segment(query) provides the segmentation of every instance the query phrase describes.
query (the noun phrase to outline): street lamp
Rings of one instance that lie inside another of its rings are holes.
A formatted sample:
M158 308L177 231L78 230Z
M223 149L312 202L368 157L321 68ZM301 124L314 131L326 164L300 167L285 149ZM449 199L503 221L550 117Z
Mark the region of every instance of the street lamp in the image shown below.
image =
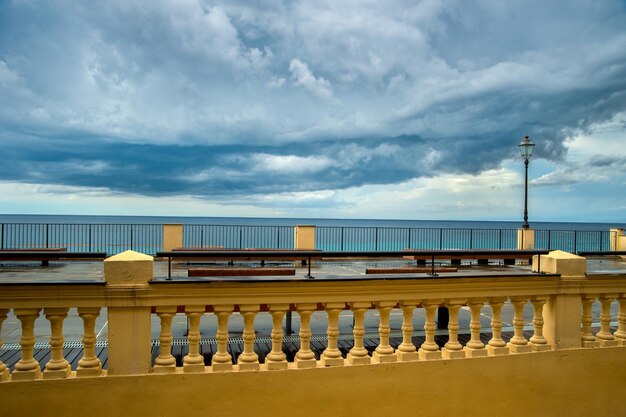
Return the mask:
M527 134L519 145L521 155L524 160L525 168L525 182L524 205L524 222L522 227L525 229L529 229L528 218L527 204L528 186L528 170L529 160L532 156L535 145L530 139Z

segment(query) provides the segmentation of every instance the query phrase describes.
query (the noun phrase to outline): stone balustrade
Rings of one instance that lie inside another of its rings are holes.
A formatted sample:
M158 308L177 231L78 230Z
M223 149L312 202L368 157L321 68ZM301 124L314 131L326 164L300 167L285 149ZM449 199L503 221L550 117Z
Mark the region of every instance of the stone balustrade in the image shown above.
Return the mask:
M0 329L10 310L21 323L20 357L12 372L0 361L0 380L4 382L45 379L57 379L123 375L271 371L325 367L341 367L510 355L556 350L626 346L626 277L622 275L598 275L587 278L578 257L555 255L557 259L541 260L550 270L546 275L496 276L463 278L330 280L308 281L224 282L183 283L152 281L152 259L141 254L124 253L105 261L106 285L73 284L4 286L0 295ZM84 325L82 341L84 349L75 372L63 355L63 324L70 308L75 308ZM50 358L43 370L33 355L35 342L34 323L42 314L50 324ZM260 313L271 315L271 349L262 364L255 350L255 320ZM283 350L283 321L290 310L299 316L299 349L291 362ZM93 353L96 340L94 322L105 307L108 323L108 372ZM172 321L183 314L188 324L187 340L189 348L179 367L172 353ZM311 316L325 314L327 345L317 360L311 346ZM344 357L338 346L340 313L350 309L354 321L351 348ZM231 320L236 313L243 318L243 351L234 359L228 348ZM375 311L378 318L377 345L371 353L364 346L364 319ZM441 306L449 308L449 322L443 347L436 343L436 309ZM395 350L390 343L390 315L394 309L402 314L402 341ZM512 306L513 335L507 343L502 336L502 311L505 304ZM215 338L218 346L207 367L200 351L201 336ZM459 341L459 309L470 311L469 340L464 344ZM424 314L423 342L417 347L413 341L416 310ZM157 318L160 350L152 361L150 332L152 318ZM593 334L591 310L595 301L601 305L600 329ZM214 334L201 334L201 320L212 315L217 325ZM532 309L532 337L526 338L524 331L524 309ZM618 330L611 332L611 304L618 305ZM488 312L491 319L488 326L481 326L481 314ZM481 340L481 334L489 334L489 340ZM558 276L560 267L568 274Z

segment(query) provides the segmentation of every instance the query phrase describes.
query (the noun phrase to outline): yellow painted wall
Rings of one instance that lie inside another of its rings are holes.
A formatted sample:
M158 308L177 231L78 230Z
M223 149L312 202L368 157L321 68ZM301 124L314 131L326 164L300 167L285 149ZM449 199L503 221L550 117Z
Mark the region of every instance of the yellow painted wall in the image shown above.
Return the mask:
M626 347L582 349L481 358L286 371L239 373L125 376L79 379L0 383L0 416L175 416L179 415L228 416L312 416L329 415L346 417L359 416L461 416L474 415L497 416L595 416L624 415L624 394L626 390Z

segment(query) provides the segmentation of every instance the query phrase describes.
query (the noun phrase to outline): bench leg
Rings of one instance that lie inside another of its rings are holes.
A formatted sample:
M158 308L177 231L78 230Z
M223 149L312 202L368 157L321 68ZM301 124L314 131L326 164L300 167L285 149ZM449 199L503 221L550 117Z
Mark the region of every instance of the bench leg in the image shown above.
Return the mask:
M515 265L515 259L504 259L504 265Z
M477 262L478 265L488 265L489 261L488 259L478 259Z

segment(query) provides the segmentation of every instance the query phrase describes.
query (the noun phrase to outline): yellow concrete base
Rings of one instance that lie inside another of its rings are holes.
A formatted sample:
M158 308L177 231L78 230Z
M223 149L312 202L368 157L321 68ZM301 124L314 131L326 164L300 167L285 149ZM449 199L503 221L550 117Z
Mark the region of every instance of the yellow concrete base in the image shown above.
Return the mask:
M241 371L256 371L260 370L260 364L258 363L239 363L238 366L238 370Z
M465 356L469 358L473 358L484 357L488 356L488 352L486 348L480 349L474 349L466 347L464 347Z
M0 382L7 381L11 380L10 379L10 373L8 368L7 368L2 372L0 374Z
M356 357L349 353L348 353L346 358L348 363L351 365L366 365L371 363L371 358L368 356L360 357Z
M617 341L615 340L598 340L600 347L615 347L619 345Z
M336 358L330 358L326 357L322 354L321 359L320 357L319 365L322 367L328 367L343 366L344 364L344 360L342 357Z
M458 359L465 358L465 352L462 350L449 350L444 347L441 352L441 357L444 359Z
M43 375L43 379L60 379L67 378L71 373L71 369L69 365L69 363L66 369L60 370L44 370Z
M152 369L152 372L156 374L169 374L176 373L176 365L164 366L155 365Z
M396 351L395 354L397 361L401 362L418 361L419 359L419 355L417 351L413 352L406 352Z
M509 348L505 346L501 347L492 346L488 345L487 347L488 355L490 356L494 356L507 355L511 352L509 352Z
M531 345L531 350L534 352L539 352L548 351L552 350L552 346L547 344L534 344L533 342L529 342L530 347Z
M296 368L300 369L304 369L313 368L317 367L317 362L314 358L312 359L301 359L295 358L295 360L294 360Z
M266 363L268 371L269 370L284 370L288 368L288 363L285 359L285 361L275 361L277 362L267 360Z
M14 371L12 375L12 380L15 381L30 381L38 379L42 379L42 373L40 369L36 367L36 369L28 371Z
M101 367L97 367L99 368L88 368L86 369L82 368L78 368L76 371L76 376L79 377L93 377L106 376L106 371L102 370Z
M225 372L232 371L233 369L233 364L231 363L213 363L211 367L214 372Z
M532 352L532 348L529 344L523 345L515 345L510 343L506 343L510 353L527 353Z
M421 360L434 360L441 359L442 357L442 352L440 351L426 351L422 349L419 349L418 353L420 361Z
M373 415L435 415L440 417L466 415L468 410L488 409L488 415L514 417L563 415L570 417L621 415L619 410L623 410L623 394L626 390L626 347L601 349L573 349L521 355L496 356L458 361L426 361L334 368L319 368L278 372L227 373L121 376L94 378L2 383L0 390L1 415L15 417L29 416L102 417L121 415L128 417L155 415L180 416L201 412L205 415L272 417L285 414L287 409L301 417L320 416L332 410L334 415L350 416ZM288 386L290 395L280 395ZM428 375L422 379L415 375ZM358 397L358 401L345 400Z
M596 340L597 341L582 341L581 343L582 347L589 348L593 348L600 347L600 343Z
M376 352L372 352L371 362L376 364L381 363L388 363L395 362L398 360L395 354L381 355Z
M205 371L205 367L203 363L199 363L197 364L184 364L183 367L183 372L186 373L202 373Z

